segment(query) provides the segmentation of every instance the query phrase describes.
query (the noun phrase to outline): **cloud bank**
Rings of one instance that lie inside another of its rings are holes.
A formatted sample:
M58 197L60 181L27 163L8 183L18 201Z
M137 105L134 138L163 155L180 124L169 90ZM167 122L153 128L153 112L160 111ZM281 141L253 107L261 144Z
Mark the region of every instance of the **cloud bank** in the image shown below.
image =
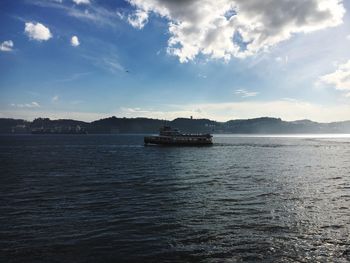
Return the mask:
M258 95L260 93L258 92L252 91L248 91L244 89L239 89L235 91L235 94L243 98L254 97Z
M41 105L37 102L30 102L32 103L18 104L11 104L12 107L23 108L39 108L40 106Z
M187 62L194 59L197 55L202 54L214 59L223 59L228 60L234 57L244 57L253 55L290 38L294 33L305 33L336 26L341 24L345 11L342 0L305 0L301 1L289 0L215 0L181 0L177 1L167 0L128 0L136 9L135 13L129 17L129 23L136 28L142 28L148 20L148 15L152 13L168 19L170 37L168 41L168 52L178 57L181 62Z
M40 23L36 23L28 22L26 23L25 24L25 34L31 39L39 41L46 41L53 37L50 31L47 27Z

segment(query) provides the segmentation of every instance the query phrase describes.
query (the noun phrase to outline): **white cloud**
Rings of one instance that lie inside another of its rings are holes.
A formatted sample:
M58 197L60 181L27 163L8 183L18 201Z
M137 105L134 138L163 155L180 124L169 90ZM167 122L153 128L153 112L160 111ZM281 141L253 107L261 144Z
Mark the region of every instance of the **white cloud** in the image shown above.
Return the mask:
M168 43L168 52L179 57L180 62L186 62L194 59L198 54L203 54L215 59L223 59L228 60L233 57L246 57L257 53L288 39L295 33L305 33L336 26L341 24L345 11L342 0L305 0L301 1L281 0L271 0L267 1L257 0L183 0L179 1L149 0L128 0L136 9L135 15L143 23L136 23L134 19L129 22L136 27L141 29L148 18L148 14L152 12L168 19L170 36ZM142 14L142 18L137 14Z
M56 96L53 96L51 100L52 100L53 103L57 102L59 100L59 96L58 95L54 95Z
M148 21L148 16L147 12L146 12L142 10L138 9L134 14L128 16L128 22L134 27L140 29L142 29L144 26Z
M74 81L90 74L92 73L90 72L84 72L80 73L75 73L65 78L58 79L54 80L51 81L53 82L69 82Z
M347 35L346 38L348 40L350 40L350 35Z
M282 63L286 63L284 64L288 63L289 59L289 57L288 56L280 57L281 56L275 58L276 61Z
M344 91L348 93L346 93L346 97L350 96L350 60L344 64L338 65L338 68L333 73L327 74L323 76L320 78L320 82L333 86L336 90Z
M113 27L117 27L119 24L121 18L124 17L122 13L114 10L108 9L96 4L90 4L87 9L80 8L74 5L73 6L61 4L55 1L31 0L30 3L37 6L50 8L54 8L61 11L67 15L83 21L92 22L101 25L107 25Z
M118 71L125 71L124 67L117 61L110 58L105 58L103 59L102 60L102 61L105 67L106 66L111 71L114 73L116 73Z
M8 52L13 50L13 48L14 44L12 40L8 40L3 42L0 44L0 51Z
M283 58L282 60L282 57L277 57L274 59L278 62L282 62Z
M79 5L80 4L90 4L90 0L72 0L74 3Z
M31 39L39 41L45 41L49 40L52 36L52 35L49 29L42 24L40 23L36 23L28 22L26 23L25 24L25 34Z
M235 93L237 95L241 96L242 98L253 97L257 96L260 93L258 92L254 92L248 91L244 89L238 89L240 90L236 90Z
M40 107L39 103L35 102L33 102L30 104L34 107Z
M80 44L79 40L77 36L72 36L71 41L71 45L74 47L76 47L80 45Z
M95 65L95 66L108 71L114 74L120 74L120 72L123 72L128 71L119 63L119 59L113 54L103 55L101 53L97 54L94 53L90 55L83 54L82 57L91 62Z
M118 18L123 20L125 16L124 15L122 12L118 11L116 11L116 13L114 14L116 14Z
M30 102L32 103L20 104L11 104L12 107L23 108L39 108L40 106L40 104L36 102Z

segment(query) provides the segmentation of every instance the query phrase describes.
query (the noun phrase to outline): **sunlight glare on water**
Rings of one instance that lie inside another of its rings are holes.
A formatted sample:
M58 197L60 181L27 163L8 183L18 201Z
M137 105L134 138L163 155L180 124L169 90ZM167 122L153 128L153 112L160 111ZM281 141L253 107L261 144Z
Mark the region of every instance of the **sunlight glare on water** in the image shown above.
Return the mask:
M0 262L42 261L73 262L113 262L117 259L121 261L148 262L257 262L350 262L350 194L350 137L324 136L258 136L215 135L212 147L143 147L143 136L135 135L38 136L19 136L0 136L0 159L1 163L0 192Z

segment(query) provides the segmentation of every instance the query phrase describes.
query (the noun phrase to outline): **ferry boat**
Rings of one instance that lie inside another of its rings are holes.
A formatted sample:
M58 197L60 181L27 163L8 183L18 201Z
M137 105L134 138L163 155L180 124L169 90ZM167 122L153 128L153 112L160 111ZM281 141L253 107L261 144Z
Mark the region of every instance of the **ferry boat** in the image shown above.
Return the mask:
M144 137L144 141L145 145L165 145L198 146L211 145L213 144L212 139L212 134L185 134L181 133L178 129L173 129L169 126L165 126L160 129L160 132L158 136L148 136Z

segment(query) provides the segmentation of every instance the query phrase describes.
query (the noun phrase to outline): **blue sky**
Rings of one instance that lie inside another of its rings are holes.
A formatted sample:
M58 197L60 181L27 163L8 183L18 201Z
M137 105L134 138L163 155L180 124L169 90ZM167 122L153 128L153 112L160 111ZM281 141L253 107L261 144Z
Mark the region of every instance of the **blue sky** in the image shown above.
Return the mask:
M159 0L100 1L96 0L5 0L0 2L0 93L0 117L24 118L30 120L37 117L71 118L89 121L114 115L120 117L147 117L167 119L182 117L208 118L222 121L240 118L251 118L263 116L280 117L285 120L310 119L323 122L350 120L350 39L349 2L333 0L310 0L302 1L272 0L267 2L255 0L219 0L214 4L207 0L195 0L183 1Z

